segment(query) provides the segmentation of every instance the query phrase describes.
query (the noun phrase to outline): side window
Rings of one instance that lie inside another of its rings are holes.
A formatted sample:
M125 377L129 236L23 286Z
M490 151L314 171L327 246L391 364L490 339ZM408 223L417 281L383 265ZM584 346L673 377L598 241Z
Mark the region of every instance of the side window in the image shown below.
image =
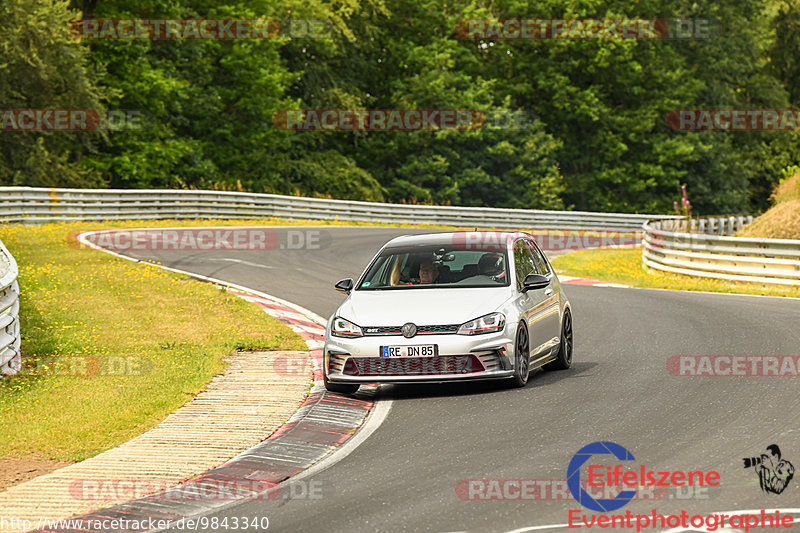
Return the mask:
M514 249L514 257L518 288L521 287L523 281L528 274L535 273L539 273L538 269L530 252L524 242L522 240L515 242Z
M526 243L530 250L536 264L538 268L539 273L546 276L550 274L550 269L546 260L542 252L534 242L526 242Z

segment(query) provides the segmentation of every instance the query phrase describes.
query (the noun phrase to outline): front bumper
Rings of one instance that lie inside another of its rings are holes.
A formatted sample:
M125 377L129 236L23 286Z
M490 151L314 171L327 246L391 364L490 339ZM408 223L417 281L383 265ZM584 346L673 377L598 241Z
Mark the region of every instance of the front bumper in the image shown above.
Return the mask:
M460 381L507 378L513 376L513 343L507 336L507 328L502 332L485 335L469 336L452 334L440 335L419 335L411 339L394 335L385 335L347 339L326 335L324 355L324 371L328 381L344 383L404 383ZM438 346L438 355L433 357L395 357L385 358L380 356L381 346L410 345L423 345L434 344Z

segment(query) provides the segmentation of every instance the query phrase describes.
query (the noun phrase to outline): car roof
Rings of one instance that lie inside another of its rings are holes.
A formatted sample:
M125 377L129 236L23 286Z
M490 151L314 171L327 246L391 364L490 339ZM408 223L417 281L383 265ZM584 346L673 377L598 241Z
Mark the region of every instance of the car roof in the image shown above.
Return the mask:
M397 237L389 241L385 246L386 249L421 245L451 245L468 242L487 243L512 242L518 238L524 237L532 239L532 235L522 232L492 231L458 231L456 232L447 232L409 235L405 235Z

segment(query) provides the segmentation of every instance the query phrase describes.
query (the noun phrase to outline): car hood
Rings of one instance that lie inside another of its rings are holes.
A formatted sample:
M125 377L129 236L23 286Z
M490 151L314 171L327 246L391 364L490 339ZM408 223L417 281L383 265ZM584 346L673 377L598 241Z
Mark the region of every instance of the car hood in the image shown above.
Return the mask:
M378 291L353 291L350 296L337 311L338 315L360 326L399 326L409 322L419 325L442 325L459 324L495 311L510 297L510 291L508 287L500 288L483 288L413 289Z

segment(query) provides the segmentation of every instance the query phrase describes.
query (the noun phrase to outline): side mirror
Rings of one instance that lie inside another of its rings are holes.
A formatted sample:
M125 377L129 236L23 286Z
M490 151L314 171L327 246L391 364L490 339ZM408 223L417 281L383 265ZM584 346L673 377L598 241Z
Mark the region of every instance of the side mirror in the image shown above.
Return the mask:
M546 287L550 284L550 280L546 277L542 275L533 273L527 275L523 281L523 285L522 292L539 289Z
M335 289L340 292L344 293L349 294L353 288L354 284L353 279L349 278L341 280L335 284Z

